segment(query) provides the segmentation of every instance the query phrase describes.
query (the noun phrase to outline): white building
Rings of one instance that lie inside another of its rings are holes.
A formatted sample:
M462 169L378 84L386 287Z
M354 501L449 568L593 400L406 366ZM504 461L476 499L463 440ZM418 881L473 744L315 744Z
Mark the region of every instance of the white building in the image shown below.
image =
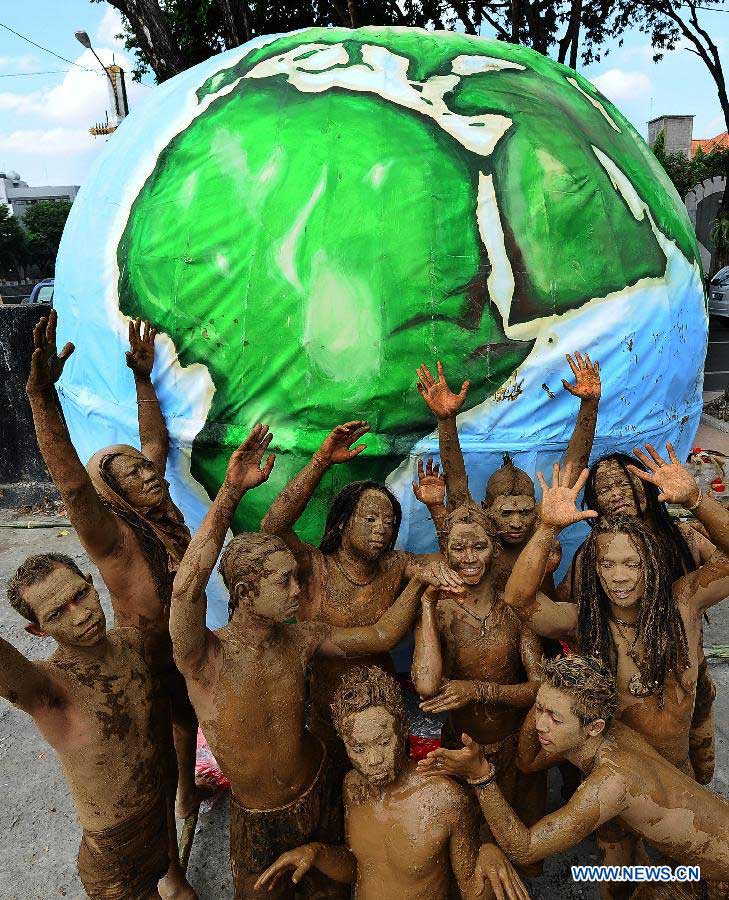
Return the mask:
M0 169L0 203L8 206L13 215L22 220L29 206L39 202L57 202L62 201L73 202L79 190L78 185L30 187L17 172L4 172Z

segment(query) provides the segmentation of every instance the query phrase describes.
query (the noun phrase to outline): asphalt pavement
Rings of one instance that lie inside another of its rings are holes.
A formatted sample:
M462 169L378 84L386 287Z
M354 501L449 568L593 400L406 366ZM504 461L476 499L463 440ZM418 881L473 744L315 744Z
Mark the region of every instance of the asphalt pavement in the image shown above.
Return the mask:
M729 383L729 318L722 318L712 317L710 321L709 334L709 342L705 364L704 391L723 391Z

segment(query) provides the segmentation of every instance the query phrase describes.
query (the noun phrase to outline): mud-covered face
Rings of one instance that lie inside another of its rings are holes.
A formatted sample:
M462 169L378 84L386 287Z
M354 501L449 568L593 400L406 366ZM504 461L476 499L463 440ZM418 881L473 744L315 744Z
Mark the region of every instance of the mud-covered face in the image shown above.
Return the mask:
M258 580L257 584L248 582L239 582L233 589L238 599L237 609L245 608L259 618L279 623L285 622L294 616L298 608L300 589L297 577L297 567L295 559L291 553L285 550L280 550L269 555L263 564L263 573Z
M527 495L507 496L500 495L496 497L488 511L499 537L504 544L515 545L524 543L530 534L536 520L536 508L534 498Z
M377 706L353 713L344 720L343 736L348 755L355 769L373 786L382 787L393 782L402 768L404 760L404 748L403 737L392 714L385 707Z
M590 731L596 731L593 722L585 728L572 708L573 700L568 694L545 682L540 686L535 703L535 724L541 746L548 753L568 752L581 748L591 735Z
M378 490L368 489L360 497L353 513L343 531L342 544L350 553L373 560L381 556L389 545L393 535L394 525L394 512L391 501L385 494Z
M90 575L85 579L64 565L59 564L43 579L23 589L23 597L33 610L37 619L37 625L28 626L29 631L40 636L50 636L63 645L78 647L91 647L106 637L106 619Z
M597 538L597 563L600 582L612 605L626 610L637 606L644 595L645 589L645 562L643 556L627 534L599 534Z
M166 487L157 470L151 462L143 458L132 457L119 454L111 459L109 463L109 469L124 497L130 505L139 510L151 509L163 502L167 495Z
M489 569L493 554L493 542L485 530L481 525L470 523L458 523L452 527L448 535L447 552L448 562L451 568L460 576L466 585L475 585L479 583Z
M627 475L616 461L609 460L600 463L597 468L594 485L596 502L596 511L601 515L606 516L620 514L634 516L642 515L645 511L647 506L644 488L640 479L634 476ZM631 484L635 487L639 501L639 508L637 508Z

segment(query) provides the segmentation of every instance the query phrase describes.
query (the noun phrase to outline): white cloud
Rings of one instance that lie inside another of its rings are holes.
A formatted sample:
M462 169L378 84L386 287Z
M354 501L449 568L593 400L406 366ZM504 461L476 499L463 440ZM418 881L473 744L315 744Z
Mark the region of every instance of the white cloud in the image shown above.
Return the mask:
M94 44L113 47L116 50L123 49L123 42L115 37L122 33L123 27L121 14L117 10L112 7L108 7L94 35Z
M31 53L14 56L0 56L0 70L21 73L25 73L35 71L43 67L38 57Z
M90 134L79 129L57 127L49 129L20 129L7 134L0 134L0 152L20 152L25 155L44 156L53 157L59 155L75 154L94 149L94 139Z
M616 103L634 100L651 95L652 85L650 78L642 72L614 68L590 79L598 90L602 92L607 98Z

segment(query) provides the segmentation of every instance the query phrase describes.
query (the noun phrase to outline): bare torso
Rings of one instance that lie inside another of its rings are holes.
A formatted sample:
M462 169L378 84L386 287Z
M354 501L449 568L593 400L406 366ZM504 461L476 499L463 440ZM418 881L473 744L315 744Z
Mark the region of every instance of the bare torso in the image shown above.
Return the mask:
M493 604L490 597L485 601L476 601L469 593L464 601L464 609L460 609L455 601L441 598L438 603L437 613L444 657L444 673L451 679L479 680L504 684L515 684L528 680L522 664L521 641L523 626L517 617L497 598ZM520 725L526 710L503 704L487 704L479 702L451 711L450 716L453 731L458 738L465 731L478 742L485 744L496 742L514 733ZM533 638L537 647L539 639ZM483 626L478 622L485 618Z
M270 642L261 646L248 645L241 635L233 634L229 626L215 632L219 647L209 677L204 681L187 678L189 695L212 751L231 784L232 792L244 806L254 809L271 809L288 804L299 796L314 779L321 760L321 745L305 728L305 674L307 662L307 642L297 625L283 625L276 629Z
M43 736L57 753L83 828L94 831L102 830L123 821L147 805L148 799L160 786L159 754L151 736L153 692L152 678L142 657L140 634L134 629L118 628L108 632L109 652L99 661L71 659L59 651L43 665L57 691L42 708L33 711L33 717Z
M326 555L314 548L307 548L305 560L298 554L302 592L297 618L301 621L316 621L337 626L350 627L374 624L386 610L390 608L399 595L404 581L404 571L408 559L406 554L395 551L385 554L380 563L380 572L371 583L362 586L353 584L336 564L334 555ZM334 694L343 676L352 666L376 665L392 672L392 665L389 654L360 656L355 660L318 656L311 662L312 724L317 734L326 739L332 739L335 733L331 721L330 709Z
M405 778L380 792L374 792L357 772L350 772L345 783L345 806L347 843L357 861L356 897L361 900L446 900L452 896L453 873L450 858L450 823L454 815L459 816L459 808L468 810L470 802L462 787L445 778L420 776L409 768ZM465 845L456 852L462 853L464 866L472 870L474 861L472 848ZM465 825L476 830L472 820Z
M628 653L627 648L634 634L623 627L622 632L612 621L610 625L618 650L617 681L620 719L640 734L667 760L677 767L688 771L689 738L695 698L702 639L701 617L688 604L688 597L684 596L686 589L679 580L674 588L686 632L689 650L690 667L677 677L671 674L666 680L662 706L660 694L654 694L644 698L634 697L629 690L630 681L638 672L637 666ZM639 643L636 648L640 654Z
M687 865L699 865L703 877L712 880L729 880L729 801L715 793L699 785L689 776L677 771L639 736L615 722L608 738L599 750L597 763L590 778L605 776L605 784L614 783L623 807L620 819L676 863Z

